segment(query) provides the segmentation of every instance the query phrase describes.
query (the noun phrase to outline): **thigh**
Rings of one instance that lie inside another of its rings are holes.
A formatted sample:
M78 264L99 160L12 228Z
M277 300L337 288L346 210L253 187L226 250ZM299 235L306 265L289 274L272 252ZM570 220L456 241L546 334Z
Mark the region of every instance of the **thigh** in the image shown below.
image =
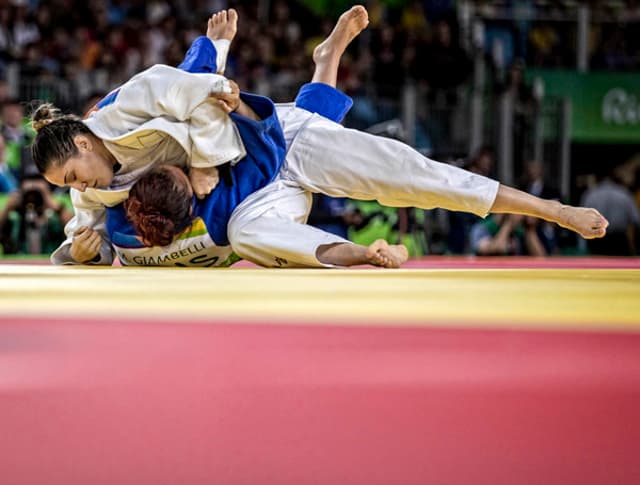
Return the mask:
M345 197L362 200L376 200L385 206L429 209L437 207L474 213L483 216L487 214L495 199L498 188L497 182L451 165L429 159L407 145L396 140L377 136L347 128L315 115L298 132L289 149L282 172L285 178L295 181L307 190L337 197Z
M263 266L272 267L327 267L317 260L316 253L319 245L346 242L343 238L325 232L305 224L311 205L311 194L298 186L290 182L279 180L248 197L233 213L228 228L228 237L234 252L243 258Z

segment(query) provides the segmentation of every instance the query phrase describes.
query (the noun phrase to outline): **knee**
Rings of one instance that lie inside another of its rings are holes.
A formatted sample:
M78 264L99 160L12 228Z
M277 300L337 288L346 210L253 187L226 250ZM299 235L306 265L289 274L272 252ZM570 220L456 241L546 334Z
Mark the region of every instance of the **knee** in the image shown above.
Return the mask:
M252 254L254 253L257 246L257 242L260 232L256 221L245 221L229 223L227 234L230 244L234 252L239 256L246 259Z
M251 224L246 222L239 224L230 224L227 231L227 235L230 243L236 253L238 248L242 247L247 241L251 239L253 235L253 231L251 231Z

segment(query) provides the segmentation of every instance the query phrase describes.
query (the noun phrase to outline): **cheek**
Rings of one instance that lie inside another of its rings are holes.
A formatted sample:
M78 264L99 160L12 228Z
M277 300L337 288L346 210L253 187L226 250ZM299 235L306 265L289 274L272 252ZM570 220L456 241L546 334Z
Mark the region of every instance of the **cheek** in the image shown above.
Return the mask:
M63 176L60 170L56 170L50 169L42 174L45 179L50 183L59 187L63 187L64 185Z

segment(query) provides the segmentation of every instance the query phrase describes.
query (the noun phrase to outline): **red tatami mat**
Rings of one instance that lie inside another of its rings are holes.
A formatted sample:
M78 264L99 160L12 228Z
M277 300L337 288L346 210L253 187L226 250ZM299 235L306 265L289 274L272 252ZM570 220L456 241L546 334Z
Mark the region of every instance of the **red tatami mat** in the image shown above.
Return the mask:
M219 323L205 324L16 319L0 318L0 478L1 484L398 484L640 484L640 333L614 333L427 328L389 328Z
M640 269L640 258L634 257L530 257L523 256L519 257L489 257L467 256L425 256L411 259L401 266L405 269L471 269L475 268L496 269L524 269L549 268L606 269ZM258 267L247 261L240 261L233 267ZM358 266L358 269L376 269L374 266Z
M482 268L509 269L564 268L569 269L573 268L584 269L640 269L640 258L622 257L501 257L453 256L426 256L421 258L411 259L401 267L405 268L436 269L459 268L463 269Z
M466 256L458 255L456 256L426 256L410 259L402 267L408 269L454 269L493 268L498 269L502 268L521 269L549 268L618 269L640 269L640 257L586 257L582 256L570 257L530 257L524 256L490 257ZM50 265L49 259L17 259L5 258L0 260L0 264L41 265ZM233 266L235 267L259 268L255 264L248 261L241 260ZM371 266L358 266L358 269L376 269ZM115 266L121 266L120 262L116 259Z

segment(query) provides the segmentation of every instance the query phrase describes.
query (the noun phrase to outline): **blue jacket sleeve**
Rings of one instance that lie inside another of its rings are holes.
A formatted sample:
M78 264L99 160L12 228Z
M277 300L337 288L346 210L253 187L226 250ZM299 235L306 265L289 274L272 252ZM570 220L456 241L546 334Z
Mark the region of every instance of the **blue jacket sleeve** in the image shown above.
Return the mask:
M212 42L206 36L201 36L195 39L187 52L183 61L177 68L192 73L217 73L217 51Z
M295 101L295 105L306 110L320 115L338 123L342 121L354 103L349 96L330 86L322 83L307 83L301 87Z

